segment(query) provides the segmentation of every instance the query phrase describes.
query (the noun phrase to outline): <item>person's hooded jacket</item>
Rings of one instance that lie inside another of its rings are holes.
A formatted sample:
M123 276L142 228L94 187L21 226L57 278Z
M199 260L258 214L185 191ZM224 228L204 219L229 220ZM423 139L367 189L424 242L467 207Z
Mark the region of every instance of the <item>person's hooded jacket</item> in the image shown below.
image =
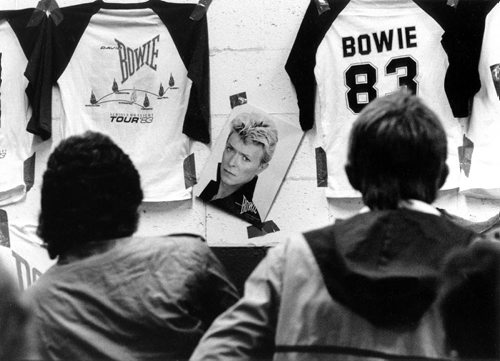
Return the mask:
M461 227L442 216L406 209L362 213L328 227L290 238L271 250L247 281L243 298L214 322L197 347L191 360L258 360L271 357L275 360L363 360L400 359L417 360L421 358L446 356L444 335L436 302L438 273L444 258L450 250L470 245L476 234Z

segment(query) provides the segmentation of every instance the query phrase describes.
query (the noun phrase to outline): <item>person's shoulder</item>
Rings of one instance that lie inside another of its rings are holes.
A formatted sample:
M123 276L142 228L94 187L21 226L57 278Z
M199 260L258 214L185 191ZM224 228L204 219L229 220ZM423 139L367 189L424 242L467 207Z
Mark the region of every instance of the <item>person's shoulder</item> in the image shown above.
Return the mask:
M190 233L186 232L187 233L173 233L160 238L182 245L180 246L193 247L199 248L200 247L206 248L207 244L205 238L202 236L194 233Z
M268 254L272 254L276 257L291 257L292 254L302 254L308 248L307 243L307 236L308 232L303 233L291 233L286 235L276 244L272 246L268 252Z
M314 238L318 238L329 237L329 235L331 235L335 228L339 226L339 224L346 222L346 220L342 219L340 219L335 221L335 223L322 227L310 230L303 233L303 235L305 239Z
M33 282L30 286L25 289L23 293L23 297L30 305L36 303L36 301L43 298L43 295L50 291L52 289L54 282L56 282L59 277L60 273L56 269L58 265L54 265Z
M136 240L136 242L141 242L143 247L147 248L151 252L164 252L167 254L187 254L206 253L209 248L204 238L200 235L192 233L174 233L169 235L151 237L147 237Z
M500 225L496 225L488 230L477 235L472 242L472 246L477 247L484 247L494 249L500 249Z
M156 238L162 239L166 239L173 242L178 241L191 243L198 244L206 244L206 241L204 237L198 234L187 232L181 232L179 233L173 233L158 237Z
M203 237L195 234L185 233L174 234L161 236L134 238L131 244L123 251L126 257L135 261L148 262L150 268L166 267L170 269L177 268L189 268L193 270L203 269L212 257L208 246Z
M137 244L145 245L146 248L151 247L171 247L179 245L181 246L186 245L186 246L193 245L206 245L206 241L203 236L193 233L185 232L187 233L175 233L163 235L156 236L140 237L134 237L131 240L131 244L139 245Z

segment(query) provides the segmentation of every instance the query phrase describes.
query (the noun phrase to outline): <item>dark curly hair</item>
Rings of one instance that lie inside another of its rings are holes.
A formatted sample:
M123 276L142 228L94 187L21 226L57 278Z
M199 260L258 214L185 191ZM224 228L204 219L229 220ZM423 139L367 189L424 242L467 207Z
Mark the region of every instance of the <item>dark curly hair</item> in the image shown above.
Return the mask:
M101 241L132 235L137 230L138 218L138 207L144 198L140 183L140 177L130 158L106 135L90 131L80 135L70 137L62 141L50 155L44 175L41 193L41 212L39 218L38 234L46 244L51 259L77 249L82 243Z
M446 134L437 116L417 97L404 91L400 91L373 101L364 108L355 122L351 131L346 172L353 187L362 193L364 203L372 209L396 209L401 200L415 199L430 203L434 202L438 190L443 184L448 174L446 163L447 151L447 141Z

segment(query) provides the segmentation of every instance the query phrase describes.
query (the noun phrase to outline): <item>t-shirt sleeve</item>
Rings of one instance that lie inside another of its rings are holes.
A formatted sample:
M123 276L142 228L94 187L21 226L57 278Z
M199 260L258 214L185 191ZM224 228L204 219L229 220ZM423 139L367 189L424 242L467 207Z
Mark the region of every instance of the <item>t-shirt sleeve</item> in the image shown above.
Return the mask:
M51 83L47 76L49 73L45 67L47 59L45 59L47 47L49 43L47 37L50 32L48 28L49 21L45 13L40 10L32 9L22 9L24 10L13 12L9 17L9 23L15 34L28 61L24 74L28 81L26 92L32 110L32 114L27 126L27 131L41 136L44 140L50 137L45 130L50 123L51 93Z
M286 63L285 68L296 91L297 99L299 110L299 118L300 124L303 130L308 130L312 128L314 124L316 84L314 69L316 65L316 53L327 31L335 19L347 4L350 0L341 0L329 1L331 9L319 15L315 0L311 0L303 19L294 43Z
M188 76L193 82L190 95L189 103L183 127L183 133L195 140L205 143L210 143L210 130L209 83L209 59L208 38L207 21L205 16L197 25L193 35L195 41L193 41L194 46L192 55L188 69Z
M469 0L460 0L455 8L444 2L419 0L414 1L438 22L444 30L442 45L447 54L449 64L445 79L445 90L450 106L455 117L469 117L472 97L480 90L480 81L478 68L485 25L485 19L487 14L498 0L487 0L483 1Z
M93 14L99 9L95 2L61 9L62 21L56 24L56 19L50 17L43 22L43 27L39 29L39 34L26 70L26 76L30 82L27 92L33 107L33 115L28 123L27 130L32 133L38 135L44 140L50 138L52 133L52 128L51 124L52 116L51 108L52 104L52 87L57 81L68 64Z
M448 55L449 65L445 80L445 89L454 117L466 117L470 115L472 97L480 88L480 83L478 67L485 24L486 11L489 1L479 1L461 0L458 4L455 15L449 29L445 33L442 40L443 46Z
M210 143L210 118L209 95L209 64L208 31L207 20L206 16L198 21L190 20L189 17L194 9L195 4L170 4L159 2L152 3L152 9L155 11L167 28L187 69L189 78L192 82L192 86L190 92L189 101L183 125L183 133L194 140L206 143Z

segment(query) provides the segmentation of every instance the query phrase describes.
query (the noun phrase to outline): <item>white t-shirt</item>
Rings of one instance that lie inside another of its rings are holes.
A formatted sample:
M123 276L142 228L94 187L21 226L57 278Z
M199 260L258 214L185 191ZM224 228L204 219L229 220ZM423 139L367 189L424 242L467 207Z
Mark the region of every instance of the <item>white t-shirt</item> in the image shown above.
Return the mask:
M459 174L458 148L462 141L461 127L454 115L463 116L462 102L447 93L445 77L454 76L448 72L449 60L443 39L450 19L453 15L453 9L442 2L371 0L342 0L330 1L330 10L320 15L313 0L307 10L290 55L286 67L297 93L301 125L304 130L310 129L315 121L318 129L319 144L326 151L328 175L328 186L326 193L328 197L360 197L359 193L350 186L344 171L347 155L348 140L351 126L364 106L377 97L406 88L417 94L440 117L448 138L448 163L450 174L444 188L458 188ZM457 106L452 111L451 102Z
M195 4L174 4L157 1L149 1L140 3L124 4L97 2L62 8L63 21L52 27L52 49L53 79L59 85L65 118L60 123L63 138L90 130L101 132L111 137L131 158L140 173L145 201L157 202L187 199L191 196L184 179L184 160L190 153L190 139L206 143L210 142L209 125L208 81L208 41L206 17L199 21L189 20Z
M24 161L32 155L32 149L33 135L26 131L27 123L32 114L29 99L26 92L29 83L24 74L28 63L28 59L32 56L34 48L46 24L46 18L44 14L39 18L39 22L28 24L34 9L26 9L18 11L0 12L0 207L23 199L26 189L24 178Z
M470 195L486 197L500 198L500 78L500 43L498 37L500 33L500 4L496 4L486 16L484 32L479 65L479 74L481 82L481 87L479 91L474 97L469 129L467 136L473 143L472 155L469 174L464 174L461 181L461 190Z

